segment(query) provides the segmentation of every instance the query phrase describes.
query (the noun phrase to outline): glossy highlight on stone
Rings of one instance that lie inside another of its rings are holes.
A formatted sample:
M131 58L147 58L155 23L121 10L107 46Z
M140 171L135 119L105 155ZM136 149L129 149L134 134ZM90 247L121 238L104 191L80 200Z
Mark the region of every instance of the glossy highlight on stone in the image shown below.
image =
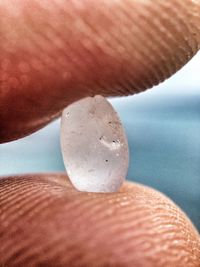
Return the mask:
M126 136L119 118L116 112L106 98L99 95L92 97L88 97L75 102L63 110L61 122L61 148L64 162L67 173L74 187L80 191L95 192L113 192L118 191L127 174L129 158L128 147Z

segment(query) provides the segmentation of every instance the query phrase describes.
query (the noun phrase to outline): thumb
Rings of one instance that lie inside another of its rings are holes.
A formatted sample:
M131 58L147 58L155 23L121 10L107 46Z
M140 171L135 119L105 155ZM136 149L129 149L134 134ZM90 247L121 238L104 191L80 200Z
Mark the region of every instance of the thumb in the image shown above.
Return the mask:
M84 96L99 94L107 96L127 95L142 91L168 78L185 64L197 51L200 45L200 1L186 0L171 0L165 1L155 0L141 1L137 0L101 1L86 0L82 1L65 0L61 1L17 0L0 2L0 67L0 142L6 142L29 134L43 126L57 116L66 105Z
M200 242L199 235L185 214L181 212L179 208L166 197L154 190L138 184L125 183L119 192L111 194L99 194L78 192L73 188L65 175L59 174L32 175L5 177L0 180L0 266L14 267L23 266L88 266L95 267L99 266L148 267L199 267L200 259Z

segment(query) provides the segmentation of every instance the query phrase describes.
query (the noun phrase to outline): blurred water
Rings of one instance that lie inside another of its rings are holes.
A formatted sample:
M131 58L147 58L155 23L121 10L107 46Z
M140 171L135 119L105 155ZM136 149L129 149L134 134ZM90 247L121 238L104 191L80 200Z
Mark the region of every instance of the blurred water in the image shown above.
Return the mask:
M127 179L136 181L153 187L163 192L173 199L190 217L200 230L200 80L199 75L194 76L198 64L200 70L200 56L198 55L190 64L165 83L152 90L128 98L114 99L111 101L118 112L125 127L127 132L130 149L130 165ZM10 143L1 145L0 150L0 175L33 172L39 172L62 171L64 168L60 151L59 136L59 121L56 121L45 128L32 135L17 141ZM196 77L189 82L192 77Z
M147 98L142 95L136 97L128 100L126 104L118 103L114 104L118 110L124 123L128 137L131 158L128 175L128 179L140 182L153 187L163 192L173 199L191 218L196 225L200 228L200 104L200 94L192 97L184 95L175 95L175 99L170 95L158 96L150 101L150 97Z

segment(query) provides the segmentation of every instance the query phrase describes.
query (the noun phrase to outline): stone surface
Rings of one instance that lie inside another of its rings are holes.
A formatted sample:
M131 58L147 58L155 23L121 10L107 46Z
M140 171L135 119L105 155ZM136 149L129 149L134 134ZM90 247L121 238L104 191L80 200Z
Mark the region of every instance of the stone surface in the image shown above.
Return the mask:
M61 123L61 148L65 166L70 179L75 188L81 191L94 192L114 192L118 190L126 176L128 167L129 156L127 140L121 123L117 114L109 102L103 96L97 96L93 97L88 97L78 101L70 105L63 111Z

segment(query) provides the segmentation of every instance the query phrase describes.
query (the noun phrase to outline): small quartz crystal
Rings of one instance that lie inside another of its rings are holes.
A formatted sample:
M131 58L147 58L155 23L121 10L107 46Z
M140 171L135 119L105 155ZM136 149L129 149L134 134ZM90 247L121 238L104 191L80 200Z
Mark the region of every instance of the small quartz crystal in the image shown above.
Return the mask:
M127 139L118 115L109 102L104 97L97 95L98 96L84 98L68 106L63 112L61 122L61 146L63 158L67 173L74 187L80 191L95 192L114 192L118 190L126 176L128 167L129 156Z

